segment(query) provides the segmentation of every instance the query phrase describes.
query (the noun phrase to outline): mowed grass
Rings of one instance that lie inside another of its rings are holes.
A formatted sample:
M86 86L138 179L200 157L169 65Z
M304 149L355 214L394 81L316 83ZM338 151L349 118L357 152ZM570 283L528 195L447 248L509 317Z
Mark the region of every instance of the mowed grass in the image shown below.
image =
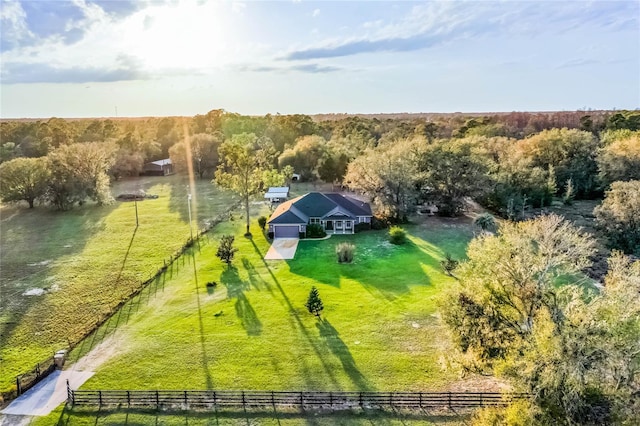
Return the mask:
M321 241L301 241L295 259L288 261L263 261L270 244L256 225L251 239L243 237L243 226L239 221L221 224L159 280L153 284L72 354L73 361L89 352L89 357L71 368L91 369L97 372L83 387L89 389L224 389L417 391L441 389L454 378L440 367L444 331L437 312L436 299L441 290L455 281L442 273L439 262L447 251L460 259L472 235L469 225L435 220L418 225L408 225L409 242L401 247L387 243L386 231L369 231L350 236L337 236ZM226 233L235 233L238 252L232 266L228 268L215 257L219 237ZM321 320L309 314L304 306L311 286L317 286L325 307ZM357 244L354 264L337 264L334 249L341 240ZM207 288L206 282L217 282L216 288Z
M399 425L437 425L460 426L470 423L470 413L401 411L393 410L384 411L378 410L359 410L327 412L284 410L256 410L250 408L246 410L217 410L213 412L170 412L150 410L102 410L77 408L64 410L61 406L48 417L34 418L28 425L33 426L48 426L52 424L62 424L71 426L142 425L189 426L222 425L226 426L237 425L271 426L336 425L382 425L386 426Z
M31 210L15 206L3 206L0 239L1 256L0 297L0 392L12 388L16 375L31 369L38 362L52 356L53 352L77 342L163 265L163 261L183 246L189 236L186 180L177 176L168 177L142 178L118 183L112 190L114 195L139 189L158 195L158 199L138 202L139 227L135 221L135 206L133 202L117 202L108 206L85 205L66 212L58 212L42 207ZM194 192L197 202L193 206L193 228L195 232L206 220L228 209L233 202L231 195L216 189L207 181L199 181Z

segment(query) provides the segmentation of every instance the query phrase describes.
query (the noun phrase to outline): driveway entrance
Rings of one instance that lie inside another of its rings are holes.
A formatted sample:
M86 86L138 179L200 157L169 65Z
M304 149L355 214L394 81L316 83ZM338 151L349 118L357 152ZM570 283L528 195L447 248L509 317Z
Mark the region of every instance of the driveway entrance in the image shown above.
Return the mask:
M280 260L293 259L295 255L297 248L299 240L298 238L276 238L269 249L264 258L266 260Z

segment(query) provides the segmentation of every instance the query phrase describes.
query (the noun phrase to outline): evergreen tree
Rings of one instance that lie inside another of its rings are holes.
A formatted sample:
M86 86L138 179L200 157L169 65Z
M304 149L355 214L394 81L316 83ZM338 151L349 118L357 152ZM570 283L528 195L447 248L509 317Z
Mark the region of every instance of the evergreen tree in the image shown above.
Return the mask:
M320 314L323 309L323 304L320 298L317 288L313 286L309 294L308 299L305 305L310 313L314 314L315 316L320 317Z

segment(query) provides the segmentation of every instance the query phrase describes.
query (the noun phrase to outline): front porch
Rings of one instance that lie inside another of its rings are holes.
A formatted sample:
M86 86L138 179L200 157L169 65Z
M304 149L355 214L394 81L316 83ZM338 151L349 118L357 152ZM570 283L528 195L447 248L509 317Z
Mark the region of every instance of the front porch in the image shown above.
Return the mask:
M350 219L342 220L324 220L321 224L327 234L354 234L355 220Z

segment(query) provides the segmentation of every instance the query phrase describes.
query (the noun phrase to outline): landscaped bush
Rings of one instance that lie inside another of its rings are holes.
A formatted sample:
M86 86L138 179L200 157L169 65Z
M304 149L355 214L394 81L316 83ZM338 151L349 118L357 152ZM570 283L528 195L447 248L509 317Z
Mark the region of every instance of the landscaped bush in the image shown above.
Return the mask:
M336 246L336 252L338 259L338 263L350 263L353 261L355 250L355 245L351 243L347 242L343 242Z
M399 245L404 244L406 241L406 233L402 228L397 226L394 226L390 228L389 233L389 240L392 244Z
M326 233L322 226L318 224L311 224L306 226L306 234L307 238L322 238L326 236Z
M274 237L274 232L268 232L267 236L268 236L269 239L273 239Z
M257 221L261 229L264 231L266 225L267 219L266 217L262 216L260 216Z

